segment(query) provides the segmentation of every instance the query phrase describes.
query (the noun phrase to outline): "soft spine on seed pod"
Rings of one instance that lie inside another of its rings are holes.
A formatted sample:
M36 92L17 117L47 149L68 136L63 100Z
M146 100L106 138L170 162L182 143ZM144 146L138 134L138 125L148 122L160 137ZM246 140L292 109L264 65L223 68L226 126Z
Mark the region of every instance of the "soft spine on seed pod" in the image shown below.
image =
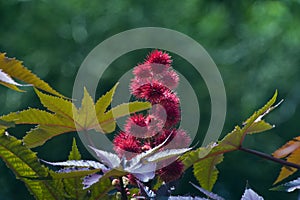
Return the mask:
M172 149L179 148L186 148L190 143L190 138L184 130L178 129L176 127L180 121L181 117L180 104L180 100L173 90L178 86L179 80L179 76L171 67L172 61L170 55L164 52L158 50L154 50L148 55L143 63L136 66L133 70L134 77L131 81L130 88L131 93L136 99L148 101L152 104L152 108L150 112L146 114L135 114L127 118L124 130L119 132L114 139L114 149L120 158L124 156L129 159L139 154L155 147L163 142L169 137L168 141L164 148ZM164 167L164 163L157 163L163 167L158 167L156 173L163 181L168 182L178 179L183 172L184 165L178 160L176 160ZM134 177L130 175L127 177L134 183Z

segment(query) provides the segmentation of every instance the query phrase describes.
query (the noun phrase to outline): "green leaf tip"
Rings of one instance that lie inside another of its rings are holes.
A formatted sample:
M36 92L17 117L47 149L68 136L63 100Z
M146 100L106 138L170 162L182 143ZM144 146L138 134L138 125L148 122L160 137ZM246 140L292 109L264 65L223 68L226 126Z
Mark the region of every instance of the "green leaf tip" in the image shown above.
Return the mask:
M22 62L14 58L9 58L5 56L5 53L0 53L0 68L2 72L3 72L9 76L20 80L35 87L54 95L65 98L64 96L55 90L49 85L38 77L25 67L23 66ZM18 88L18 86L22 86L24 85L17 84L11 81L7 81L5 82L0 80L0 84L1 84L11 89L21 92L23 91Z
M68 159L71 160L79 160L81 159L81 155L78 148L76 143L76 139L74 137L72 143L72 148L69 154Z

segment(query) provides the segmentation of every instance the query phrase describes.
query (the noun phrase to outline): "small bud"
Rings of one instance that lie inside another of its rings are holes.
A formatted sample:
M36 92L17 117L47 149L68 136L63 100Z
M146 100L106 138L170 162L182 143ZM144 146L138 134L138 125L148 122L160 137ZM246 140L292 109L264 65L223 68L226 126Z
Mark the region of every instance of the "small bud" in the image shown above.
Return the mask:
M119 183L119 179L113 179L112 182L113 187L114 186L119 185L120 181Z
M125 187L129 184L129 179L125 176L123 176L122 179L123 183Z

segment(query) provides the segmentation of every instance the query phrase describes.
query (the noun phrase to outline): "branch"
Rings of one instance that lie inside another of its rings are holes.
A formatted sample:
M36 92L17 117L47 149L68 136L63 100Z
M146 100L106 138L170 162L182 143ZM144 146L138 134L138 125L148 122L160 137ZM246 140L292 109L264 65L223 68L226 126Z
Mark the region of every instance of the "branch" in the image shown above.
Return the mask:
M239 150L261 157L267 160L269 160L280 164L283 165L294 168L299 169L300 169L300 165L293 163L277 158L274 157L268 154L265 154L265 153L250 149L242 147L241 145L238 149Z

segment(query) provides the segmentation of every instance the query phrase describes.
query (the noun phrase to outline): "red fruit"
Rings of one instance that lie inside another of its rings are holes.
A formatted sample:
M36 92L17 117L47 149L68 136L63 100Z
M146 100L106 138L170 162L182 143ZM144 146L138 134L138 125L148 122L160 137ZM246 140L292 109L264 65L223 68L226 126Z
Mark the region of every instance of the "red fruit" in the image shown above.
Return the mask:
M183 163L177 160L175 161L169 165L158 170L157 171L156 173L160 176L163 181L168 182L173 181L177 179L182 175L184 168L184 167Z
M123 157L124 156L128 159L132 158L133 157L137 154L142 152L141 149L141 144L139 140L135 137L130 134L126 133L122 131L113 139L114 149L119 156L119 157Z
M149 54L145 60L145 63L155 63L164 65L169 66L170 66L172 62L171 58L172 57L167 54L167 53L157 50L152 51L150 54Z

